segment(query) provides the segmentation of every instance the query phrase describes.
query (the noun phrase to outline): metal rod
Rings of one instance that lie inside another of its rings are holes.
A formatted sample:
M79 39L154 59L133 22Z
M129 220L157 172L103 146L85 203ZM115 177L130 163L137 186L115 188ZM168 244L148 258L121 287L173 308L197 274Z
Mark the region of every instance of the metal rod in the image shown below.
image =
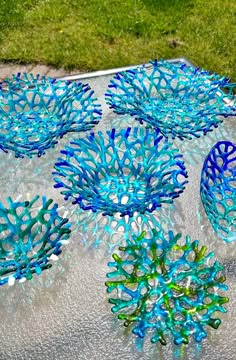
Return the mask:
M131 66L123 67L110 69L97 71L86 73L71 75L60 77L58 78L61 80L77 81L78 80L93 78L97 77L104 76L112 75L118 72L129 70L135 68L140 65L133 65ZM174 59L171 59L167 60L168 62L173 63L177 63L179 62L184 63L190 66L194 66L190 61L185 58L178 58ZM147 66L150 64L146 64Z

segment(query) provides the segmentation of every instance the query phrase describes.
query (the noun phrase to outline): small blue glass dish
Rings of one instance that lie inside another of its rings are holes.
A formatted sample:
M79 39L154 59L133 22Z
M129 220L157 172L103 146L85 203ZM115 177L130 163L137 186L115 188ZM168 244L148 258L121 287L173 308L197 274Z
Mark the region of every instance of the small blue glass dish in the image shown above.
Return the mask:
M57 144L59 138L62 138L67 132L77 132L89 130L98 123L101 117L101 106L97 103L92 91L88 85L80 83L58 80L41 76L34 76L31 74L18 74L6 79L0 83L0 148L4 151L13 150L16 157L22 157L26 156L31 157L35 155L40 156L44 154L46 149L53 147Z
M136 212L142 213L151 212L165 203L170 203L183 192L186 182L187 174L181 154L158 131L144 128L127 128L117 132L113 129L105 134L101 132L97 134L92 133L86 138L73 141L61 152L65 157L59 158L55 166L54 179L56 183L54 187L63 188L62 193L67 201L71 197L74 204L79 204L83 210L102 211L104 215L112 215L117 212L122 216L127 215L131 216Z
M128 71L117 73L110 82L109 87L105 95L107 103L117 114L129 114L133 116L142 123L145 122L160 130L164 136L172 138L189 139L203 135L217 127L222 121L222 117L236 116L236 100L233 94L233 88L236 88L236 84L230 84L229 79L183 64L176 64L165 61L150 61L149 65L144 65Z
M221 238L227 242L236 241L236 145L229 141L221 141L215 144L205 159L201 175L200 194L205 211L214 230Z
M53 199L46 199L45 195L39 202L39 196L35 196L31 201L14 201L10 198L7 199L9 207L6 207L0 202L0 285L7 284L11 286L18 280L23 283L26 280L31 280L35 273L40 275L44 269L48 269L52 266L52 262L57 260L61 252L61 246L67 244L70 232L70 225L67 219L58 215L58 205L53 203Z

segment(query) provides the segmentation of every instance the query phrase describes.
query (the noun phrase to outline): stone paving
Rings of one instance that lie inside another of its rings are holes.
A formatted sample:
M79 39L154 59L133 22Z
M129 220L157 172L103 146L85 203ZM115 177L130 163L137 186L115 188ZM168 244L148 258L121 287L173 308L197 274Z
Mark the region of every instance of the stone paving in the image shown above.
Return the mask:
M75 70L72 72L67 71L63 69L56 69L52 67L43 65L36 64L24 65L10 64L0 63L0 81L4 80L5 78L10 76L12 74L22 73L26 72L27 73L31 73L35 75L39 74L57 78L67 75L77 74L81 72L79 70Z

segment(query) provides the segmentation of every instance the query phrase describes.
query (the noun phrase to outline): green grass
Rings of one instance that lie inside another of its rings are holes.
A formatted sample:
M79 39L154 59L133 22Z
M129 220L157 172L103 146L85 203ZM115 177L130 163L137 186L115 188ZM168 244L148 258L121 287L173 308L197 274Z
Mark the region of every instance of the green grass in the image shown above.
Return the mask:
M8 61L20 63L42 63L58 67L63 67L69 70L76 68L84 71L110 68L147 62L149 59L185 56L198 66L229 76L236 82L236 0L230 0L103 0L0 0L0 61Z

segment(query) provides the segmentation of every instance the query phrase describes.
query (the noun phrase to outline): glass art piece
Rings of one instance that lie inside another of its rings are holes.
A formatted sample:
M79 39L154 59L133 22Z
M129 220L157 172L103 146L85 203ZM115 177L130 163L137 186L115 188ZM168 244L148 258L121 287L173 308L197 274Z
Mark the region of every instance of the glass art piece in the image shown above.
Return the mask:
M222 116L225 117L232 115L236 115L236 102L233 93L233 87L236 88L236 84L230 84L228 79L215 74L211 74L207 71L191 67L184 64L174 64L167 61L159 61L150 61L149 65L144 65L131 70L117 73L110 82L106 95L107 104L118 114L129 114L133 116L142 123L145 122L160 130L167 137L183 139L190 139L204 135L219 125L222 121Z
M156 130L128 128L117 132L113 129L105 134L101 132L97 134L91 133L87 138L75 140L61 152L64 156L55 164L55 188L63 188L62 193L67 201L71 197L74 204L79 204L82 209L95 211L99 210L103 211L103 215L112 215L118 211L122 216L127 215L132 216L136 210L140 213L153 211L164 203L170 203L183 192L186 182L187 174L181 154Z
M150 337L152 343L160 342L163 346L167 344L167 337L172 336L175 344L187 344L191 335L196 342L200 342L207 336L206 325L217 329L221 322L220 318L215 318L214 313L227 311L222 305L228 302L228 298L219 294L228 288L224 283L225 277L217 272L223 270L223 266L217 261L213 262L214 252L206 254L206 246L199 247L199 241L191 241L190 236L186 236L185 240L181 239L181 234L174 235L172 231L168 231L168 236L164 235L163 231L154 229L152 238L146 238L144 231L140 236L127 240L126 246L119 247L120 252L112 254L114 261L107 263L113 270L106 275L110 279L106 283L108 293L114 293L114 297L110 297L109 301L112 305L112 313L118 313L118 319L123 320L125 327L131 328L133 333L140 338Z
M89 130L98 123L101 117L101 106L97 104L91 88L87 85L80 83L58 80L41 76L34 76L31 74L16 74L0 83L0 148L5 151L11 150L15 152L15 157L22 157L26 156L31 157L34 155L40 156L44 154L46 149L53 147L57 144L59 138L62 138L67 132L76 132Z
M21 282L32 279L34 273L40 275L42 271L51 267L53 261L57 260L58 256L61 252L61 246L67 244L70 232L70 226L68 219L60 217L57 210L59 205L53 203L53 199L47 199L43 195L42 202L38 201L40 197L36 196L30 201L14 201L10 198L7 199L9 207L5 207L1 202L0 205L0 285L6 284L13 285L17 279Z
M218 235L227 242L236 241L236 145L229 141L219 141L212 148L206 158L202 169L200 189L201 197L204 208L212 226Z

